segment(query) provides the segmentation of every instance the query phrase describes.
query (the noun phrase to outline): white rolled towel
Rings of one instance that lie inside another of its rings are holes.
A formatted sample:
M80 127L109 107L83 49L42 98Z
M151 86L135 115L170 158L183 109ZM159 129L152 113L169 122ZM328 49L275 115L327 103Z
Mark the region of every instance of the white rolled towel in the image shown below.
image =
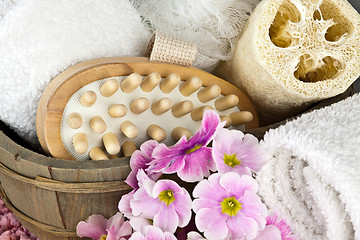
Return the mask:
M257 176L260 186L259 193L269 208L277 208L281 215L288 219L299 239L310 240L322 239L338 240L360 239L360 95L357 94L342 101L321 109L303 115L297 119L289 122L279 128L268 131L265 135L262 143L271 156L268 163Z
M120 56L143 56L148 42L151 36L149 30L143 25L139 14L128 0L32 0L2 0L0 6L0 120L6 123L27 141L34 144L37 142L35 126L35 116L38 103L43 90L53 77L65 69L79 62L94 58Z

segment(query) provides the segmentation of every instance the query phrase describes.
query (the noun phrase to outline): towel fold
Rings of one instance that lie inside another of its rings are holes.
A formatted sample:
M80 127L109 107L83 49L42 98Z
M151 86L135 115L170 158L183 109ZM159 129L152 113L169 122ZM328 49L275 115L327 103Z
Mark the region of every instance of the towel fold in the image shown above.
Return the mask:
M268 207L278 209L282 215L286 217L293 227L296 235L301 239L308 240L323 239L345 240L360 239L360 95L357 94L342 101L319 110L315 110L266 133L264 137L263 145L272 157L266 165L257 176L260 186L259 193Z

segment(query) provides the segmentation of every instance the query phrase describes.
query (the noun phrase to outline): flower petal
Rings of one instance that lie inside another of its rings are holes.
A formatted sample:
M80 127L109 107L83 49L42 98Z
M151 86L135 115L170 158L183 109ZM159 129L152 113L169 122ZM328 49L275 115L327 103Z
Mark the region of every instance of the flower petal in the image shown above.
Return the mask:
M151 219L155 216L154 215L158 212L159 207L161 204L158 200L151 197L149 195L144 189L140 188L134 193L133 197L130 201L130 206L132 210L132 214L135 216L140 216L144 218Z
M122 238L123 237L131 235L132 231L132 228L129 222L130 221L126 221L118 228L117 229L116 225L111 225L111 226L107 232L107 235L106 240L117 240Z
M241 239L245 237L247 238L245 239L252 239L256 237L258 230L258 225L256 221L254 219L246 217L246 216L240 213L238 213L235 218L234 216L227 221L227 225L229 229L230 234L232 235L232 239Z
M219 124L220 124L220 122L222 126L226 123L222 123L221 122L219 115L213 110L205 110L202 121L200 129L189 139L189 145L191 146L195 146L195 144L200 144L204 146L206 146L213 138Z
M257 138L250 134L244 135L240 130L236 130L221 129L217 133L214 139L213 144L213 156L217 166L218 170L223 173L231 171L239 173L241 175L245 174L247 175L251 175L250 169L254 171L258 171L262 168L266 161L266 156L265 152L259 143ZM224 154L231 155L235 154L237 159L242 163L236 166L229 166L224 163Z
M130 240L147 240L147 238L146 238L141 234L143 233L138 232L134 232L129 239Z
M191 207L192 203L190 195L187 191L183 188L184 193L180 195L181 194L177 194L176 197L176 202L174 205L175 210L178 215L179 219L179 227L184 227L189 224L191 217Z
M149 226L145 228L145 234L146 238L150 240L155 239L153 240L158 239L163 239L163 232L160 228L153 226Z
M183 189L174 181L170 180L158 180L155 184L153 188L152 195L155 198L157 198L161 192L168 190L172 190L174 195L177 193L183 193Z
M169 205L170 206L164 206L159 208L157 213L155 214L154 219L153 225L160 228L161 230L173 233L175 233L176 230L178 226L179 220L179 218L173 206Z
M124 219L123 215L119 212L117 212L117 213L108 219L106 229L111 229L109 228L114 227L114 231L117 232L119 231L121 227L124 223Z
M192 194L194 198L198 198L193 201L192 207L195 212L196 212L200 209L205 207L208 208L214 208L220 206L220 202L223 200L225 193L225 189L220 186L218 182L221 176L221 174L216 173L218 174L212 174L207 180L203 180L198 183L195 187ZM216 192L218 194L213 194Z
M164 240L177 240L177 238L172 234L168 232L165 232L164 235Z
M193 232L189 232L187 235L187 240L204 240L204 239L198 232L192 231Z
M149 140L145 142L140 146L141 153L142 151L144 155L150 159L152 158L152 154L154 150L159 144L156 140Z
M229 130L225 128L221 128L216 134L214 138L213 145L214 149L216 145L217 150L222 153L230 153L238 146L233 146L233 142L237 139L242 140L244 136L244 135L241 131L237 130Z
M131 169L135 170L139 168L144 168L149 159L146 157L144 153L139 150L137 150L132 153L129 163L131 168Z
M214 162L212 157L211 148L203 147L194 152L186 155L184 159L184 164L183 168L180 169L177 174L183 181L189 182L193 182L202 180L204 177L208 177L210 174L210 170L215 170L216 168L215 162Z
M236 173L232 172L230 172L222 175L219 181L220 185L229 192L230 195L235 196L237 199L243 195L244 195L245 191L249 191L256 192L258 191L258 184L255 179L247 175L245 175L241 176Z
M205 237L210 240L215 239L213 240L224 239L228 234L228 228L226 224L227 218L224 214L219 213L220 209L216 209L202 208L196 213L195 220L196 225L199 230L199 231L204 232Z
M120 212L124 214L125 217L129 218L133 217L132 212L132 210L130 206L130 201L133 197L133 195L135 191L134 190L129 193L122 196L118 204L118 208Z
M154 149L153 156L153 160L150 164L149 170L155 172L161 171L164 173L173 173L177 171L179 169L181 169L184 164L184 154L186 150L185 149L187 143L186 136L185 138L181 138L178 143L174 146L169 148L164 144L160 144Z
M297 239L295 235L293 235L292 229L286 221L286 220L280 218L280 216L276 212L271 214L266 217L266 225L273 225L277 227L280 231L282 239L285 240L295 240Z
M131 186L135 189L139 187L137 182L136 175L137 175L138 169L142 169L147 170L149 166L149 164L152 160L152 155L153 151L158 144L158 142L154 140L150 140L140 145L140 150L136 150L132 155L130 161L130 166L132 170L125 181L125 182ZM157 180L161 175L162 174L153 174L149 173L149 177L153 180Z
M143 188L147 192L150 197L152 197L152 191L155 184L155 181L151 180L147 174L145 173L143 169L139 169L137 175L138 183L140 188Z
M254 240L270 240L268 239L275 240L282 240L282 237L280 231L276 226L272 225L267 225L264 230L258 233L258 234Z
M153 226L147 226L145 230L145 235L147 240L176 240L175 236L172 234L168 232L166 232L164 233L160 228Z
M266 222L267 209L265 205L261 202L260 197L253 192L249 191L245 191L244 195L238 200L242 203L242 209L240 210L242 214L255 220L258 224L258 230L262 230L265 226Z
M233 149L237 149L237 156L241 156L243 164L243 165L248 167L254 171L260 171L263 166L265 165L266 161L266 153L263 148L258 142L257 138L254 136L250 134L246 134L243 139L241 143L241 144L236 145L239 147Z
M133 231L132 227L129 221L125 221L123 225L120 228L118 232L117 237L121 237L131 235Z
M127 177L125 181L125 183L126 183L130 186L135 189L138 189L139 188L137 179L136 178L137 172L137 168L136 170L132 170Z
M134 231L139 232L144 232L146 226L152 225L151 224L150 220L140 217L134 217L130 219L130 224Z
M107 219L103 216L98 214L94 214L89 217L86 221L80 221L77 225L77 235L80 237L87 237L95 239L100 239L102 235L107 235L106 229Z

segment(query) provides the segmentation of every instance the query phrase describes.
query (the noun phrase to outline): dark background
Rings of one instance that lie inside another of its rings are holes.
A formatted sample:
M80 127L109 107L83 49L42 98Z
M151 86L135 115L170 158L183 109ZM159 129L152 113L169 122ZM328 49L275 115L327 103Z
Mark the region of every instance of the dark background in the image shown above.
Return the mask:
M355 8L359 11L360 11L360 0L349 0L349 1L354 7Z
M353 5L355 9L357 9L358 12L360 12L360 0L349 0L349 2ZM356 92L360 92L360 78L354 83L355 89Z

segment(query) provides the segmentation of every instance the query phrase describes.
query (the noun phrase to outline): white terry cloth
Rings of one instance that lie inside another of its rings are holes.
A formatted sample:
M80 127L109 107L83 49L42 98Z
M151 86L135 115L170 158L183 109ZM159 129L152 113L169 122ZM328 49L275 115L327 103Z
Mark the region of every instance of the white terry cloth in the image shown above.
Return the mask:
M310 240L322 239L339 240L360 239L360 95L357 94L342 101L321 109L303 115L297 119L289 122L279 128L268 131L265 135L262 144L272 157L260 172L257 177L260 187L259 193L268 207L278 209L281 215L288 219L299 239Z
M1 0L0 9L0 120L9 125L22 137L29 142L36 143L35 116L38 103L43 90L53 77L70 66L85 60L101 57L126 56L143 56L148 42L151 36L149 30L143 26L140 16L128 0L19 0Z

